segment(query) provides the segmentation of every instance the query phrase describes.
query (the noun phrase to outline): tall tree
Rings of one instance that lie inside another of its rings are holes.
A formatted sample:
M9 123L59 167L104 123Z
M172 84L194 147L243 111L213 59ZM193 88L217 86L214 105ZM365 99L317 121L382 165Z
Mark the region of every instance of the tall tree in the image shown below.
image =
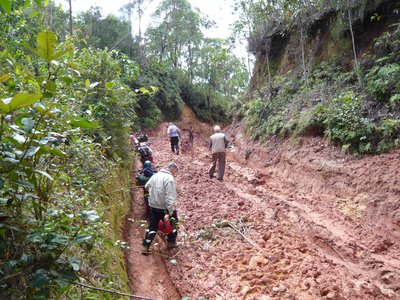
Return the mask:
M196 69L195 81L206 88L207 94L207 98L211 104L214 99L223 97L228 100L238 96L244 91L248 78L248 74L245 67L238 58L231 54L230 49L219 39L206 39L199 53L199 60Z
M136 10L137 15L138 19L138 48L139 64L141 68L145 68L145 57L144 52L145 47L143 43L142 28L142 17L144 12L145 6L145 1L143 0L131 0L128 4L124 5L121 9L121 11L127 14L129 23L131 28L131 33L132 31L132 25L131 18L134 11ZM147 3L153 2L152 1L152 0L148 0Z
M184 69L191 69L193 64L194 52L199 48L203 35L201 31L202 26L206 26L206 22L202 19L198 10L193 10L190 4L187 0L164 0L158 7L153 15L154 19L159 20L155 26L150 27L146 33L151 53L158 56L160 62L170 63L173 67L180 67Z
M92 7L91 9L78 15L77 22L79 26L79 30L76 31L76 35L81 39L85 39L89 45L93 45L99 48L118 49L120 50L131 58L135 57L137 55L136 50L137 48L132 37L129 24L126 20L122 20L113 15L109 15L105 18L102 18L100 10L98 7Z
M72 0L68 0L69 6L69 24L70 34L72 37L73 33L73 25L72 20L73 22L72 13Z

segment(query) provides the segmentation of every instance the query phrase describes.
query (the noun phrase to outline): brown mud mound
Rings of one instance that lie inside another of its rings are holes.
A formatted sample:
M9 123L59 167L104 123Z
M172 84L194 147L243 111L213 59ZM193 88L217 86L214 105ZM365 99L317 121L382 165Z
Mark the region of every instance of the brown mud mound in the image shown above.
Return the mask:
M156 269L163 261L170 276L163 279L170 280L182 296L224 299L400 299L400 156L396 153L370 157L356 158L343 154L316 138L303 139L302 145L293 145L288 142L272 141L262 145L248 141L239 126L233 126L228 130L233 146L228 153L226 174L223 182L208 178L207 172L210 156L207 146L211 127L195 131L194 149L178 155L171 154L168 140L165 135L166 123L159 131L151 134L150 139L158 164L163 165L172 160L176 161L180 168L177 181L179 199L178 210L182 223L179 240L182 244L178 252L169 253L161 242L156 248L158 254L135 261L141 255L133 246L128 257L131 271L150 268ZM137 276L131 280L134 291L138 290L135 281L144 286L145 291L168 285L152 279L145 281ZM132 221L132 229L139 231L140 239L130 240L129 245L139 245L144 229ZM157 299L179 299L180 295L167 297L151 294Z

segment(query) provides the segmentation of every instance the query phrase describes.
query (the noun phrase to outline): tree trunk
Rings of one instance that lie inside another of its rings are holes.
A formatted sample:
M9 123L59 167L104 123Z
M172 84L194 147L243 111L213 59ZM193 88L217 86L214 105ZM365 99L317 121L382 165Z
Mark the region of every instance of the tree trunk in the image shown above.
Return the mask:
M142 13L141 6L141 2L143 1L138 1L138 24L138 45L139 43L138 51L139 61L139 65L141 68L142 70L144 67L144 62L142 45L142 41L141 24Z
M349 23L349 27L351 35L352 44L354 59L355 69L360 86L363 87L363 81L361 77L357 56L356 47L353 29L352 24L352 16L351 11L350 2L351 1L347 0L347 8Z
M272 83L270 67L269 55L267 52L266 57L267 68L268 78L268 84L269 88L270 100L272 97Z
M357 70L358 67L358 62L357 58L356 47L355 43L354 34L352 26L352 20L350 4L349 0L347 1L348 7L347 12L348 10L349 27L351 35L353 51L355 66Z
M306 67L305 58L305 52L304 39L303 26L301 23L300 28L300 42L301 46L302 60L303 69L305 84L307 88L308 86L308 75Z
M70 36L74 35L73 34L73 30L72 17L72 0L68 0L69 4L69 28Z

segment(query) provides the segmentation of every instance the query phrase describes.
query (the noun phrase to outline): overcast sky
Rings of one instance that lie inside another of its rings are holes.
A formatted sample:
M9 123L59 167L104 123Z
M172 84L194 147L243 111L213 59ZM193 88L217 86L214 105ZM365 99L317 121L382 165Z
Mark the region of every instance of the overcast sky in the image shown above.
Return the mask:
M208 16L209 18L217 23L216 28L215 28L204 33L206 36L211 37L227 38L229 35L229 25L234 22L235 18L232 12L232 0L187 0L191 3L192 7L196 7L200 9L201 13ZM112 13L113 14L119 15L119 9L130 1L128 0L72 0L72 6L74 14L78 11L86 11L92 6L98 6L102 8L102 15L105 16ZM149 15L153 12L160 2L162 0L155 0L147 6L147 13L143 20L142 26L144 27L142 30L149 24ZM68 9L68 1L64 0L57 0L63 5L64 9ZM132 19L134 30L136 32L138 27Z

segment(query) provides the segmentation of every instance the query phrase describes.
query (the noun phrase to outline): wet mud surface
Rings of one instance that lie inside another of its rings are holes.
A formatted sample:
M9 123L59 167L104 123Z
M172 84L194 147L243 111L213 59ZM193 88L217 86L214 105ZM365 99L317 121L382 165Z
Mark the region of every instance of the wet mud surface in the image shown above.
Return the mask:
M173 160L181 167L177 177L178 211L181 221L181 229L178 239L181 244L179 250L169 251L160 238L153 248L153 256L142 256L140 243L144 234L141 190L136 188L129 230L128 272L133 292L158 299L180 299L184 296L194 298L225 299L400 299L400 155L396 153L364 157L354 157L342 153L319 138L305 138L299 143L275 140L260 144L249 141L238 124L225 129L232 142L227 157L227 166L224 181L208 178L207 172L211 156L207 147L211 126L195 123L194 148L185 147L185 131L182 143L184 152L179 155L171 153L164 123L159 130L149 134L151 146L158 165L162 166ZM184 117L180 127L186 129L190 120Z

